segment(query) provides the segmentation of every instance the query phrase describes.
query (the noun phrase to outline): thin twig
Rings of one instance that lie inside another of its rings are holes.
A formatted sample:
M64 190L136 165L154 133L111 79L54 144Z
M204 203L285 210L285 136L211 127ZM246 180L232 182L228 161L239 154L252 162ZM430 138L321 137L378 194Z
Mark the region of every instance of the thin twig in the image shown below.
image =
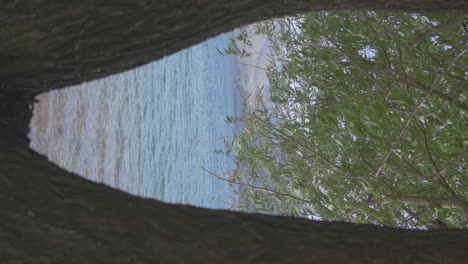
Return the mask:
M445 190L449 192L453 198L455 198L460 199L456 193L453 189L448 183L444 176L441 176L439 177L441 184Z
M440 25L439 27L432 27L424 32L420 34L417 37L412 45L412 47L417 47L424 39L429 37L438 33L459 25L463 21L463 17L457 16L459 15L455 15L453 16L452 16L448 22L448 23Z
M434 159L433 158L432 153L430 149L428 140L426 131L417 123L419 122L415 122L416 125L420 130L423 134L425 146L428 156L435 170L438 171L439 169Z
M434 206L442 208L455 209L459 209L463 213L466 218L468 218L468 204L465 200L461 199L457 196L450 198L430 198L413 196L391 195L384 198L383 202L399 201L398 202L412 205L421 206Z
M237 185L249 188L253 190L261 191L276 195L287 197L304 203L314 204L314 202L309 200L303 199L299 197L286 193L280 192L273 190L255 186L253 185L248 184L227 179L214 173L202 166L201 167L202 169L211 175L223 181L224 181Z
M326 163L330 166L338 170L343 173L345 173L344 171L335 164L330 161L321 154L305 145L304 145L299 142L298 142L293 138L285 134L281 131L275 127L271 125L259 117L254 114L249 115L253 117L276 132L281 136L286 139L300 147L304 148L305 149L316 156L324 162Z
M466 46L460 53L455 56L453 60L449 65L446 70L446 72L449 72L451 69L456 63L468 50L468 46Z
M391 154L394 150L394 145L396 145L406 134L409 128L409 125L413 119L417 112L424 104L427 98L426 96L414 110L401 129L399 137L397 139L392 145L386 155L381 165L376 172L374 176L375 178L379 177Z
M468 148L465 148L461 153L459 157L458 157L454 160L448 162L439 170L433 175L429 178L432 180L435 180L440 177L443 176L450 167L453 166L454 163L457 164L459 160L460 160L468 156Z
M266 71L269 69L258 66L250 64L244 63L240 62L242 63L239 63L239 64L255 68L261 69Z
M405 68L403 64L403 53L401 47L401 38L397 33L398 43L397 47L398 49L398 54L401 71L403 72L404 78L405 83L407 90L410 90L410 86L408 80L408 75Z
M419 81L414 79L409 76L405 76L405 81L408 81L411 85L413 87L416 89L421 91L427 95L430 95L438 97L443 100L447 102L452 103L461 109L468 112L468 105L447 94L442 92L438 90L434 87L429 87ZM386 69L386 72L393 76L397 79L401 79L400 75L405 75L392 69Z

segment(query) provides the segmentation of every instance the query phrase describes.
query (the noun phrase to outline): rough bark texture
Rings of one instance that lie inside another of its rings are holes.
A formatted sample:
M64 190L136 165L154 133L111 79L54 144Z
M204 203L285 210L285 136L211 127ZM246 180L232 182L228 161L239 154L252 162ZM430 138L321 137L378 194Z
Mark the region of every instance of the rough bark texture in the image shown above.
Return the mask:
M0 2L0 79L5 82L3 90L29 91L35 93L41 92L87 81L124 71L155 60L226 31L245 24L278 16L316 10L324 10L359 9L421 11L446 11L462 13L468 13L468 1L464 0L297 0L163 0L156 1L140 0L38 0L34 1L18 0L5 0Z
M93 183L65 171L28 149L26 134L30 115L31 96L40 92L98 78L143 64L174 52L234 27L279 15L319 9L369 8L380 9L428 10L466 12L468 4L465 0L364 1L254 0L167 0L153 1L131 0L89 0L73 1L45 0L25 1L18 0L0 2L0 263L269 263L466 263L468 256L468 230L420 232L399 230L365 225L314 222L301 219L245 214L172 205L135 197L99 184Z
M468 256L468 230L453 230L424 232L392 229L367 225L315 222L303 219L238 213L172 205L135 197L99 184L93 183L59 168L42 157L26 149L25 140L0 128L0 190L0 263L156 263L357 263L406 263L410 264L425 263L466 263ZM21 125L21 118L14 122Z

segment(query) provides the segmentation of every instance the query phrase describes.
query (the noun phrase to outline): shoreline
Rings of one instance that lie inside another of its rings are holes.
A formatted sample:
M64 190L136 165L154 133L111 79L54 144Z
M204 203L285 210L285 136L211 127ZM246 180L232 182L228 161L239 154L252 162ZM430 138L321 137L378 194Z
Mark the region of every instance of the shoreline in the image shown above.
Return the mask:
M241 117L245 109L254 105L256 99L260 94L259 88L266 87L268 91L269 83L265 69L270 63L271 50L269 41L264 36L255 34L255 25L246 26L248 37L252 44L251 48L235 38L240 33L240 29L235 29L232 33L232 37L239 49L244 49L252 54L243 57L236 55L232 55L231 75L233 82L233 100L235 117ZM235 133L238 134L242 133L246 125L242 122L237 122L235 125Z
M242 99L244 107L246 106L253 105L255 98L259 95L259 89L263 87L269 87L269 81L265 71L270 63L271 51L269 42L264 36L255 34L255 25L250 25L246 27L248 38L251 42L253 46L249 47L240 41L235 39L236 44L239 49L244 49L250 53L250 55L242 57L237 55L238 67L239 67L238 84L242 91ZM233 33L234 38L241 32L238 28Z

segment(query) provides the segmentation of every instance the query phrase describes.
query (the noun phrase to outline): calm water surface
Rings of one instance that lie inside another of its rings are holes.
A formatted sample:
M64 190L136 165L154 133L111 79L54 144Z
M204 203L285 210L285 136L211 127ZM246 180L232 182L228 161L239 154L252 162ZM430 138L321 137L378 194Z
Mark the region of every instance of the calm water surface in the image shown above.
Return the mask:
M213 208L227 208L233 195L228 185L214 178L201 169L202 165L216 172L226 172L234 167L233 161L213 152L223 146L223 140L232 138L234 127L224 122L227 115L233 115L237 112L240 100L234 84L238 66L236 58L219 54L215 48L224 49L229 43L230 34L226 34L141 68L107 78L39 96L40 103L36 105L31 123L31 146L61 166L93 180L142 196L155 198L169 202L184 203Z

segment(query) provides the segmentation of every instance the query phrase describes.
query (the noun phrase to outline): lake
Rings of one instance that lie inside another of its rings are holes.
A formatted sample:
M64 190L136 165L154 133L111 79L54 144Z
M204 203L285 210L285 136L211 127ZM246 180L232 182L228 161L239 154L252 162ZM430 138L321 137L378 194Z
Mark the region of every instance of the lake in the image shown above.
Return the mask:
M103 183L139 196L148 197L173 203L180 203L212 208L229 208L235 197L228 184L217 179L201 169L201 165L216 173L221 173L235 169L234 161L214 152L223 148L225 140L231 140L235 127L225 122L225 116L239 114L241 95L235 84L239 67L238 58L220 54L216 49L223 50L229 43L232 33L228 33L134 70L95 81L38 96L39 102L35 106L30 135L32 148L45 155L60 166L94 181Z

